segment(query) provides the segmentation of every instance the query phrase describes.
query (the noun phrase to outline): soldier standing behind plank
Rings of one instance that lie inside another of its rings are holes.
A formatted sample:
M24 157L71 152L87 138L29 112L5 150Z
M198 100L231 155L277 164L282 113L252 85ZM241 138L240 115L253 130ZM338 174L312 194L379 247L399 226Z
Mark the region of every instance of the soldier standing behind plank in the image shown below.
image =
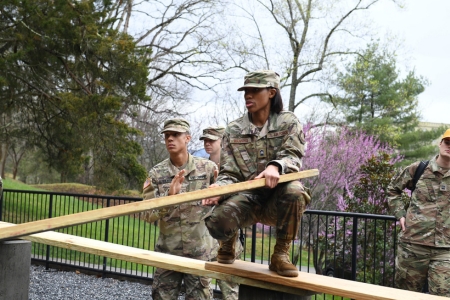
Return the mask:
M439 145L439 154L432 158L418 181L407 206L402 199L403 189L412 189L414 174L420 162L416 162L407 167L393 177L387 189L389 206L393 215L399 220L401 227L398 244L395 269L395 282L397 288L419 292L427 281L430 294L439 296L450 297L450 155L450 129L447 129L441 138Z
M170 119L165 122L163 131L166 147L170 157L157 165L150 170L147 179L144 184L143 191L144 199L149 199L193 191L206 188L215 181L217 174L217 167L215 163L209 160L192 156L187 152L187 145L191 139L189 123L183 119ZM202 219L211 208L202 206L200 200L146 212L146 221L153 222L160 219L160 235L154 251L207 261L217 256L218 242L211 237ZM184 283L186 292L185 299L212 299L212 291L210 287L210 278L157 268L152 288L152 297L156 300L177 299L181 288L182 280Z

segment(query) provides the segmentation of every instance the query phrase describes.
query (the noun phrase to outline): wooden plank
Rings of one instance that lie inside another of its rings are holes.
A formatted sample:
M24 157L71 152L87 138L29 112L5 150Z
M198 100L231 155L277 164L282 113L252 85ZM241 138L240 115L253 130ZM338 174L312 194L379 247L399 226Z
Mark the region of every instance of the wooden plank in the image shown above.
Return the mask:
M6 228L0 232L0 241L36 233L97 221L115 217L137 213L156 208L175 205L196 200L234 193L246 190L265 187L265 178L260 179L233 184L219 187L211 188L185 193L138 202L131 203L79 213L31 222L23 223L13 227ZM281 183L319 175L318 169L313 169L289 174L281 175L279 182Z
M119 245L71 235L50 231L48 232L40 233L22 237L22 239L58 247L87 253L151 266L159 267L176 271L214 278L247 285L298 295L310 295L310 291L304 291L300 289L278 284L271 284L269 287L266 282L249 278L236 276L224 273L217 272L205 269L205 262L200 260L191 259L167 254ZM0 222L0 231L7 229L16 225L10 223Z
M304 272L299 272L299 277L282 277L269 270L267 265L256 264L244 261L237 260L232 264L222 264L215 262L206 262L205 266L207 270L215 271L221 273L226 273L235 276L250 278L257 280L262 281L272 284L284 285L301 289L313 291L317 293L323 293L355 299L368 300L406 299L410 300L427 299L447 299L446 297L442 297L425 294L375 285L336 278Z

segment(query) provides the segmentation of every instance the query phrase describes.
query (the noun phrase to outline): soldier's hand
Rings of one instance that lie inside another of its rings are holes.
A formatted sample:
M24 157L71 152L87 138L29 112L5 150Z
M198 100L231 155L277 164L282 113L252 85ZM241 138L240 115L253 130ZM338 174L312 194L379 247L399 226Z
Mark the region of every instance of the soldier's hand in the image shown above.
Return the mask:
M405 231L406 230L405 223L406 220L405 217L401 217L399 221L400 221L400 223L402 231Z
M173 178L169 188L168 195L173 195L178 194L181 190L181 186L184 181L185 178L184 177L185 170L181 170L178 174L173 177L175 178Z
M255 179L265 178L266 179L265 186L271 188L273 188L277 186L280 176L278 168L278 166L274 165L268 165L265 170L258 175Z
M217 197L206 198L202 200L202 205L213 206L218 204L220 199L220 196L215 196ZM220 186L216 184L211 184L208 188L212 188Z

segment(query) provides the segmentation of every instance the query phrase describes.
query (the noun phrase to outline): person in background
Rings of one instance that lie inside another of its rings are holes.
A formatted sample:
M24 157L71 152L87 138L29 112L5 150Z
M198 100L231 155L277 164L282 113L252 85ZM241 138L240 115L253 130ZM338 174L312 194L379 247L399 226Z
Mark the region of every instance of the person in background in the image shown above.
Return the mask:
M429 294L450 297L450 168L450 128L443 135L439 144L439 153L430 160L421 177L417 182L416 187L411 196L409 203L406 208L402 196L404 188L412 189L414 173L420 162L416 162L404 169L393 177L388 187L388 201L392 214L399 220L401 228L396 259L395 283L397 288L420 292L428 279Z
M248 73L244 79L244 85L237 90L244 91L244 99L248 113L228 125L223 136L219 175L215 184L209 187L221 186L265 177L266 187L242 192L235 194L203 199L203 205L215 205L214 209L205 219L206 226L213 237L219 240L218 263L232 264L236 259L235 244L239 228L243 228L259 222L275 227L277 239L271 259L269 269L282 276L291 277L298 276L298 268L289 261L289 252L292 240L297 237L302 215L310 199L302 184L298 181L278 183L281 174L297 172L301 169L305 140L303 130L298 118L291 112L283 110L283 104L280 92L280 76L272 70L262 70Z
M169 158L154 166L149 172L143 187L143 199L150 199L203 189L214 183L218 170L215 163L204 158L195 157L188 153L187 146L191 139L189 122L180 118L165 121L163 131L166 149L169 153ZM145 219L149 222L160 220L159 226L160 232L155 251L191 258L208 261L217 256L218 242L212 238L202 220L210 209L202 205L200 200L160 209L156 209L145 212ZM152 289L152 299L159 300L178 299L182 283L184 281L186 300L212 299L212 291L210 287L211 279L204 277L157 268L154 277Z
M210 155L209 159L216 163L220 167L220 157L222 138L223 134L225 131L225 127L221 126L214 126L210 127L204 129L200 138L203 142L205 151Z
M210 155L209 159L214 162L220 167L220 157L222 138L223 134L226 128L222 126L212 126L204 129L200 138L204 143L204 148L206 152ZM221 280L216 280L219 286L222 293L223 299L228 300L237 300L239 293L239 284L234 283ZM240 241L237 238L235 247L236 251L236 258L238 259L242 252L243 248ZM217 258L212 259L217 261Z

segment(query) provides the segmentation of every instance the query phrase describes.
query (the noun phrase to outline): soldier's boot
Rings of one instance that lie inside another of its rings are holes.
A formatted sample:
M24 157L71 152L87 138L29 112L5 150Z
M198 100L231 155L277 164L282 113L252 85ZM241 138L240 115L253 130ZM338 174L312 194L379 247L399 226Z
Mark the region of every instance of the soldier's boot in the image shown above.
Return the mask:
M297 267L292 264L289 259L289 252L291 241L283 239L277 239L273 254L271 258L271 262L269 266L269 270L277 272L280 276L289 277L298 277L298 271Z
M219 241L219 246L220 246L218 251L217 260L220 263L227 264L231 264L235 261L236 255L236 248L235 250L236 239L238 235L237 231L234 236L230 239L227 241Z

